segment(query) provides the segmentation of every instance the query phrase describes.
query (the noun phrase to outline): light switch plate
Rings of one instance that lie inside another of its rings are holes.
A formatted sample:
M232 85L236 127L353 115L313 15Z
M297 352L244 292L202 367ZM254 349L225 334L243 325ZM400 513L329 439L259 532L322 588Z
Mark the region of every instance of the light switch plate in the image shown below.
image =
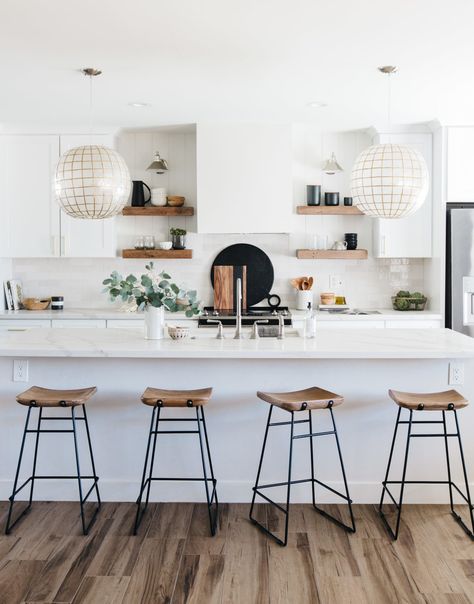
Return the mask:
M464 383L464 362L449 362L449 372L448 381L449 385L460 385Z
M23 359L18 360L13 360L13 381L18 382L28 382L28 373L29 369L28 365L28 361Z

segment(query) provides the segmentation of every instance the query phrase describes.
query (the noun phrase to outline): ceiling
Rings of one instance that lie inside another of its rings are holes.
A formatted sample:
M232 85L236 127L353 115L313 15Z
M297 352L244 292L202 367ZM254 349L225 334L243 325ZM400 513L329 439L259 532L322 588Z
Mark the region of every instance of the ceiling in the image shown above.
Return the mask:
M382 122L386 119L387 81L375 68L387 64L398 64L400 72L392 80L392 119L394 123L417 123L437 118L444 124L474 124L474 35L474 2L468 0L302 0L46 0L0 0L0 61L2 76L0 91L0 122L6 130L17 125L32 128L54 125L83 126L89 122L89 84L78 69L92 65L103 70L103 74L94 80L93 124L133 127L202 121L253 121L316 122L326 129L348 130ZM129 102L148 102L148 108L132 108ZM328 104L323 108L307 107L312 100Z

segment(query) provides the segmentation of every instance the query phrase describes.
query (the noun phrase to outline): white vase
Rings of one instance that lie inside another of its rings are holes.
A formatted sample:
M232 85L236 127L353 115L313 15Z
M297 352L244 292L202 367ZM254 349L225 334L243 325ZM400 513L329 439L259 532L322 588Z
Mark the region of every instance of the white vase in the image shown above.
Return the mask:
M158 308L147 304L145 311L145 339L156 340L164 338L165 317L164 312L164 307L162 306Z

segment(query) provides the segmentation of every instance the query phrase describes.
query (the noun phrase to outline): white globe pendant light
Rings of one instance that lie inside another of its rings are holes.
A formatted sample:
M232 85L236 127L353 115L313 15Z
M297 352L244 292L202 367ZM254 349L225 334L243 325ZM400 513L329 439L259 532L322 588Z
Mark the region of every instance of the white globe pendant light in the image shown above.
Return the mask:
M394 144L382 144L372 146L362 152L358 157L352 169L351 180L351 191L354 204L365 214L373 217L386 218L399 218L411 215L419 209L425 200L428 192L428 171L425 160L419 152L408 145Z
M119 153L112 149L98 145L87 145L71 149L61 156L58 163L55 176L55 190L57 202L66 214L74 218L83 219L104 219L120 214L127 202L130 194L131 184L130 176L126 163ZM94 68L87 68L82 71L91 78L102 73Z
M356 160L351 172L351 192L354 204L365 214L373 217L384 218L400 218L408 216L417 211L425 201L429 186L429 175L426 163L422 155L415 149L408 145L387 143L371 146L360 154ZM390 75L396 72L396 67L388 66L379 68L381 72ZM390 89L389 91L389 123L390 121Z

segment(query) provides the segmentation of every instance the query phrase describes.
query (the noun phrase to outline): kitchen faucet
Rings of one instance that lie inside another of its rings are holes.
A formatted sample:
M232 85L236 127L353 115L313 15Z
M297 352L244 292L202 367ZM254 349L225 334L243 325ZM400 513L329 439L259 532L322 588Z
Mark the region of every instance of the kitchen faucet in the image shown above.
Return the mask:
M283 315L279 313L278 318L278 332L277 339L284 339L285 337L285 320Z
M240 277L236 279L236 306L237 304L236 313L236 327L234 337L234 339L242 339L242 281Z

